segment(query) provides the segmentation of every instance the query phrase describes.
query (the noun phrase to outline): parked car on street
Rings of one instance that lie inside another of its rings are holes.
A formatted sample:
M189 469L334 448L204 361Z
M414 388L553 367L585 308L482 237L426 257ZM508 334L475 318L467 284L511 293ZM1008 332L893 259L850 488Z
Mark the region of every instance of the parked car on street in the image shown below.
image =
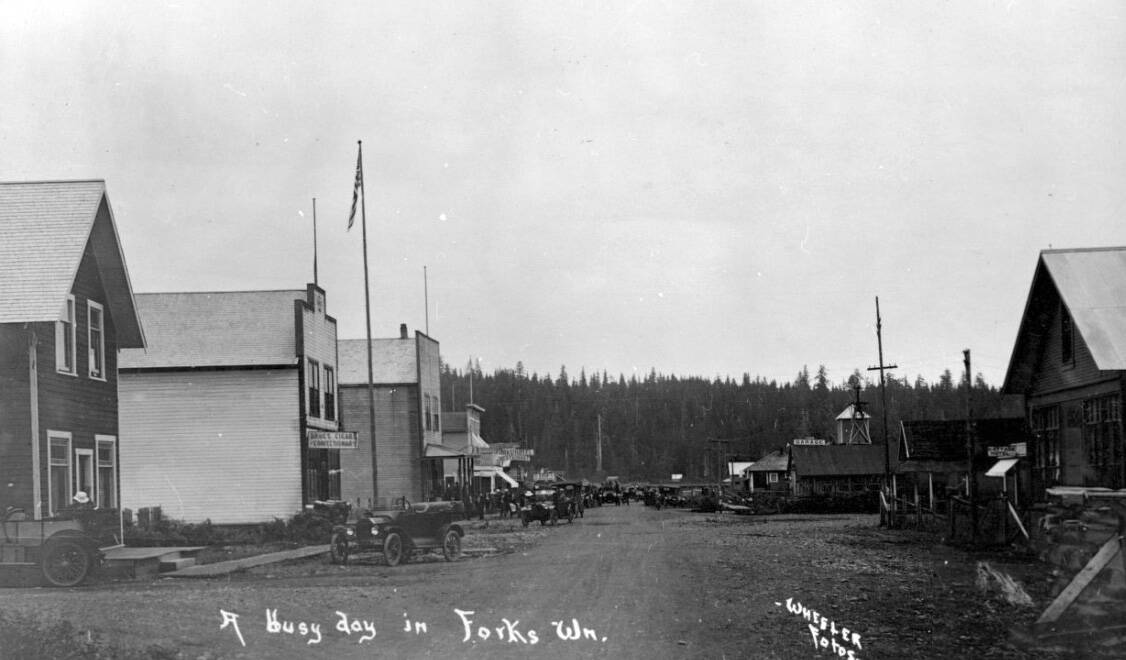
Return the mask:
M437 550L441 552L446 561L454 561L461 556L461 540L465 533L458 521L466 518L463 503L446 501L411 503L405 497L399 499L399 505L392 510L364 511L354 518L350 516L347 522L333 526L330 544L330 558L333 563L347 564L350 557L360 552L373 552L381 554L388 565L393 566L409 561L413 554Z
M555 525L560 517L557 508L557 492L554 487L541 487L536 488L531 498L526 498L521 511L522 523L525 528L533 521L539 521L542 527L548 523Z
M96 567L100 565L103 557L96 540L86 532L80 518L52 518L33 520L21 509L9 507L3 514L2 529L0 536L0 566L37 565L44 581L47 585L59 587L72 587L82 584Z

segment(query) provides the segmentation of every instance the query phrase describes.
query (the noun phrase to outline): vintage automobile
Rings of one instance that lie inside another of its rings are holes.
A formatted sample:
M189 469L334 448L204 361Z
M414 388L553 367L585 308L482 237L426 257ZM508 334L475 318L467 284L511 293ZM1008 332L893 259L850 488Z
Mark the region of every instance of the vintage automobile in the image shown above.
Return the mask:
M96 567L100 565L103 557L96 540L85 532L82 521L75 518L53 518L33 520L21 509L9 507L3 514L2 531L0 535L0 566L38 566L44 582L50 586L71 587L81 585Z
M454 561L461 556L461 540L465 532L458 522L466 517L462 502L437 501L433 502L411 503L405 497L398 499L396 507L390 510L364 511L354 518L350 515L346 522L333 527L330 545L330 558L333 563L346 565L352 555L366 551L381 554L389 567L407 562L416 553L439 550L447 561Z
M553 525L557 524L559 517L559 511L557 505L557 493L556 488L539 486L530 497L526 495L521 511L522 526L527 527L532 521L539 521L542 526L549 523Z

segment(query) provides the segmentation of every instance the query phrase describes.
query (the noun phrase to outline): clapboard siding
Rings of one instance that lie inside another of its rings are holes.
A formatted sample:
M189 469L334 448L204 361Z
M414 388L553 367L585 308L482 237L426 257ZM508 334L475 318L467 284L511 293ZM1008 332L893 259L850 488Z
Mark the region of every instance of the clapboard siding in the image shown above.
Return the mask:
M4 489L0 505L21 507L28 511L33 511L33 497L31 447L31 428L29 352L29 332L20 324L1 324L0 329L0 422L0 484L11 486Z
M1054 310L1046 327L1044 347L1036 362L1030 396L1081 386L1093 382L1116 377L1116 372L1105 372L1099 370L1086 343L1077 328L1073 331L1073 362L1065 365L1062 361L1061 330L1061 314L1057 295L1049 299L1050 308Z
M301 509L300 448L296 369L122 373L120 379L120 445L123 506L134 508L160 505L166 517L196 522L208 519L215 523L249 523L289 517Z
M371 450L368 395L366 387L347 386L340 389L343 421L349 430L357 432L358 445L356 450L341 450L342 486L342 499L367 507L369 500L377 509L389 506L394 498L404 496L413 500L421 500L421 476L417 421L419 417L418 406L418 389L414 384L394 387L382 386L375 388L377 459L378 477L376 481L377 493L372 492Z

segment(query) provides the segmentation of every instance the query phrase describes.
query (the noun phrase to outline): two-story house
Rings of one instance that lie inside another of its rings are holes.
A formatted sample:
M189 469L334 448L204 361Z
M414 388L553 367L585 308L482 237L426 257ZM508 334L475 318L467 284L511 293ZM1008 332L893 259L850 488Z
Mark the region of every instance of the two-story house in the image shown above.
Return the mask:
M287 517L318 500L340 497L340 452L349 451L323 439L339 434L339 425L336 319L326 314L325 291L310 283L305 290L167 293L137 294L136 299L141 319L149 330L148 349L122 351L120 369L122 465L127 474L122 480L122 499L129 508L161 506L165 516L193 522L207 519L221 524L252 523Z
M1126 247L1091 249L1047 250L1040 252L1002 392L1023 395L1033 439L1030 455L1034 498L1041 499L1046 488L1059 486L1126 488L1126 450L1123 437L1122 399L1126 381Z
M0 373L0 505L19 507L39 518L55 514L82 490L101 508L119 507L120 482L117 361L119 349L141 349L145 341L104 181L0 183Z

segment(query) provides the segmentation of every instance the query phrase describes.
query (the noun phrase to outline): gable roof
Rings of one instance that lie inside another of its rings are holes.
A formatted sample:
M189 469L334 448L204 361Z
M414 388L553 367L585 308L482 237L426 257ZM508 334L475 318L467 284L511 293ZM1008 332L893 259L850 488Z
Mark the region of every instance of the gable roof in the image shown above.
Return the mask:
M138 310L147 330L148 346L146 350L131 349L121 351L119 369L132 369L271 366L296 364L295 301L306 297L303 290L161 293L138 294L136 298Z
M417 337L413 338L394 338L372 339L372 382L378 384L404 384L417 383L419 379ZM343 385L367 384L368 380L366 340L361 339L338 340L338 384Z
M747 467L743 472L770 472L777 471L784 472L789 470L789 463L790 459L789 454L786 450L776 450L767 454Z
M1075 330L1088 349L1099 370L1126 370L1126 247L1042 251L1038 260L1002 391L1009 393L1022 393L1029 387L1033 360L1026 357L1038 353L1047 334L1042 330L1043 317L1039 308L1054 289L1071 316Z
M824 446L794 446L790 448L792 469L799 477L863 475L883 474L885 466L884 446L880 444L836 444ZM894 473L896 465L896 452L893 448L890 455L891 468Z
M0 183L0 290L4 290L5 300L0 309L0 323L31 322L52 322L60 320L67 296L72 289L87 246L93 250L107 298L106 302L115 326L118 344L122 347L143 347L145 338L135 306L133 293L103 180L81 181L26 182Z

